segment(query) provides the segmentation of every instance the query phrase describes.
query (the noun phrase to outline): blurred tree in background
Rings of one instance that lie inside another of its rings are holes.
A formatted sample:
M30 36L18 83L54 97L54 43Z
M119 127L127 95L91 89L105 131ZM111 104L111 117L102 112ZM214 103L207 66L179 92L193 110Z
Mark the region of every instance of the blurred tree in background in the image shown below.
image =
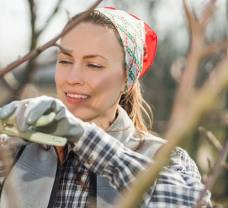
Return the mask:
M185 56L188 51L188 33L184 13L182 9L182 1L172 1L168 2L163 0L159 1L151 0L135 0L133 4L131 0L113 0L104 2L104 5L113 5L117 7L136 14L150 24L157 33L159 38L158 51L155 62L152 68L142 80L144 96L153 109L154 115L154 120L153 131L162 136L166 129L171 112L175 93L183 69L185 64ZM50 53L46 52L40 58L29 61L29 62L0 80L1 93L0 103L1 105L19 97L28 97L43 94L55 95L54 84L55 52L51 51ZM205 135L196 130L183 141L181 146L185 148L198 165L202 174L205 175L209 172L208 163L213 163L217 157L217 153L204 137ZM39 16L37 1L30 0L26 0L27 6L27 11L30 17L27 25L30 29L30 36L28 50L36 48L39 44L40 39L47 29L50 23L55 20L55 16L60 12L64 10L62 6L63 0L57 0L55 4L44 21L43 25L38 24ZM202 121L200 125L208 129L215 134L218 139L222 142L228 138L228 92L223 92L219 105L214 108ZM228 0L218 1L218 8L210 25L208 31L208 41L221 40L228 37ZM217 62L222 59L223 54L218 53L202 61L198 75L197 86L201 86L205 79L207 78ZM213 197L216 201L228 198L228 172L225 168L213 189ZM190 1L192 6L196 12L196 16L200 13L205 1ZM75 8L79 2L75 1ZM161 21L161 17L167 21Z
M143 13L146 14L148 21L158 34L159 39L158 52L152 69L142 80L145 97L153 109L154 117L154 121L153 130L162 136L167 127L167 123L169 120L176 91L181 73L184 68L185 60L184 58L188 51L188 36L186 23L184 13L176 14L175 8L166 8L166 12L165 14L161 6L168 3L163 0L161 1L148 0L144 2ZM191 135L182 142L181 146L187 150L191 156L196 162L203 176L210 172L208 162L213 164L218 156L216 150L211 147L211 146L205 138L205 134L200 133L197 128ZM200 125L212 131L221 142L222 144L228 137L228 92L224 92L221 100L218 106L203 119ZM217 9L211 22L208 29L208 39L212 42L216 40L223 40L228 37L228 1L224 1ZM218 53L202 61L199 71L197 83L197 86L201 86L208 77L214 67L223 57L223 55ZM220 200L228 199L228 170L225 168L213 189L213 197L215 200L222 199ZM128 1L115 0L116 5L128 11L137 10L138 5L143 3L141 1L135 1L134 6ZM172 25L166 26L165 30L161 30L159 19L156 15L160 12L168 16L173 20ZM197 15L199 14L203 6L206 2L197 3L196 1L190 1ZM175 16L183 21L177 20L175 25L175 22ZM176 4L182 4L179 0ZM178 7L181 5L175 5Z

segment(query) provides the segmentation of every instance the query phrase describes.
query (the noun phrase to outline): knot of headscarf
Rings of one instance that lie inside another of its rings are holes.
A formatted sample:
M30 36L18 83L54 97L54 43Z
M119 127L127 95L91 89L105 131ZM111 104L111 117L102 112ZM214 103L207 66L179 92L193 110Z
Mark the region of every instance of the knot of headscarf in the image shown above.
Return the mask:
M113 24L118 32L121 39L124 50L125 56L125 62L127 70L127 85L128 87L133 85L136 79L143 76L148 69L150 68L154 61L157 45L157 36L155 32L144 22L137 17L122 10L120 10L110 7L105 7L101 8L94 9L99 12L109 19Z

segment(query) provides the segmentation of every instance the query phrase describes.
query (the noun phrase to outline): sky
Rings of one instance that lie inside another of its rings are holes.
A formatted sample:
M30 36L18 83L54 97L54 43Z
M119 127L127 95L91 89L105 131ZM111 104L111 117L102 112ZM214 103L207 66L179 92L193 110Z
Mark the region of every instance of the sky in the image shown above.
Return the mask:
M0 67L5 65L27 52L28 48L28 40L30 33L29 27L28 6L26 0L0 0ZM158 33L162 35L166 31L170 30L174 25L177 29L184 21L183 17L182 2L181 0L160 0L157 7L157 12L153 15L159 24L154 25ZM43 44L60 32L67 19L67 11L72 15L84 10L94 2L94 0L65 0L62 5L61 10L41 37L39 44ZM57 1L58 0L34 0L37 4L38 18L38 27L42 26L46 18ZM149 14L146 12L145 5L141 3L143 1L134 0L134 4L129 9L129 11L137 15L147 22ZM218 13L224 15L225 11L225 0L221 0L217 2L218 9ZM202 8L206 1L204 0L192 0L193 4L195 8ZM104 0L103 6L112 5L112 1ZM217 22L222 25L221 15L217 15ZM178 33L176 37L182 39L182 33Z

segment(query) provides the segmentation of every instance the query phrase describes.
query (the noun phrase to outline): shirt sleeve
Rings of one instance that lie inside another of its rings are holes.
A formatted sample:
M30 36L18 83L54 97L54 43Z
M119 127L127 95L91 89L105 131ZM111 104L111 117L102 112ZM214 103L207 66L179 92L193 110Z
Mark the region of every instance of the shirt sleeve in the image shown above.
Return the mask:
M88 128L78 142L74 146L74 151L85 166L93 172L104 176L108 178L110 182L116 189L120 191L129 187L129 186L135 179L136 173L145 169L147 164L153 162L151 159L141 154L131 150L96 126L90 124L89 128ZM200 180L200 175L194 162L190 158L187 153L179 148L173 154L170 166L164 168L157 180L151 187L149 191L145 195L141 207L176 207L177 204L183 207L192 207L199 196L200 191L204 188ZM203 203L205 207L209 207L210 201L210 195L209 191L207 195L204 199Z
M157 179L155 187L152 194L151 190L146 194L143 207L151 207L149 206L158 207L168 207L166 206L175 207L193 207L199 197L200 193L204 188L204 186L201 182L200 174L196 165L192 159L189 156L186 151L180 148L176 148L176 149L171 156L171 161L170 165L164 168L159 175L158 179ZM208 190L206 194L201 202L200 207L212 207L211 200L210 201L211 194Z

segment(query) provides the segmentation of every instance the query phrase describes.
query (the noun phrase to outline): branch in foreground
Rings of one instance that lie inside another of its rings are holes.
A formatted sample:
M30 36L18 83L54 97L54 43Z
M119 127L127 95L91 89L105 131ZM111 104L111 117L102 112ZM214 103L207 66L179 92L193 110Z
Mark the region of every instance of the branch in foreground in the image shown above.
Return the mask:
M209 80L205 83L204 87L197 93L195 93L194 98L185 110L180 114L179 114L177 119L173 121L167 132L165 137L168 141L159 151L153 162L146 170L139 173L135 181L130 188L124 195L123 200L119 204L118 208L131 208L136 207L141 201L143 195L151 186L156 179L160 171L164 166L168 164L170 155L174 149L179 143L183 137L194 129L202 116L208 112L214 105L216 103L217 97L222 90L228 87L228 72L227 68L228 62L228 57L222 61L218 67L215 79L217 79L216 86L213 81Z
M186 67L182 76L178 91L177 92L176 97L174 101L174 106L173 111L171 117L171 123L175 119L175 115L179 113L187 104L188 106L189 99L193 96L195 89L195 83L200 61L208 52L207 51L209 46L205 43L206 36L205 34L207 29L203 26L201 21L206 22L211 18L212 12L209 12L213 7L215 3L215 0L209 2L206 7L204 11L207 15L203 15L202 19L198 20L194 15L194 13L187 5L187 0L183 0L183 3L186 17L187 17L188 24L190 36L190 48L188 56L187 61ZM218 48L217 43L214 47L212 48Z
M149 189L156 179L161 169L168 164L171 153L179 143L184 136L191 132L196 127L202 116L206 114L214 105L219 94L222 90L228 87L228 72L227 68L228 62L228 57L223 59L218 66L213 80L212 79L208 79L200 90L196 91L194 87L196 75L198 69L198 65L202 57L203 52L206 50L205 37L204 29L194 16L194 14L188 8L185 0L184 3L186 15L187 16L192 37L191 49L188 58L187 70L185 70L180 86L178 90L167 132L165 137L168 141L159 151L153 162L146 170L139 173L138 174L135 181L126 193L120 202L118 208L129 208L138 207L145 192ZM207 17L209 19L211 12L208 12ZM215 3L215 1L211 1L211 5ZM208 5L207 10L211 9ZM215 79L217 83L213 83Z
M226 50L228 47L228 41L226 40L220 42L219 43L211 44L206 47L206 49L202 55L204 57L210 55L219 51Z
M20 65L25 62L29 60L34 58L47 49L53 46L57 41L58 40L67 33L73 28L77 25L93 11L102 1L103 0L97 0L92 6L87 9L87 10L77 17L73 17L73 20L69 26L59 34L55 37L43 45L33 50L17 60L11 63L5 67L1 69L0 70L0 77L5 75L8 72L12 70Z

